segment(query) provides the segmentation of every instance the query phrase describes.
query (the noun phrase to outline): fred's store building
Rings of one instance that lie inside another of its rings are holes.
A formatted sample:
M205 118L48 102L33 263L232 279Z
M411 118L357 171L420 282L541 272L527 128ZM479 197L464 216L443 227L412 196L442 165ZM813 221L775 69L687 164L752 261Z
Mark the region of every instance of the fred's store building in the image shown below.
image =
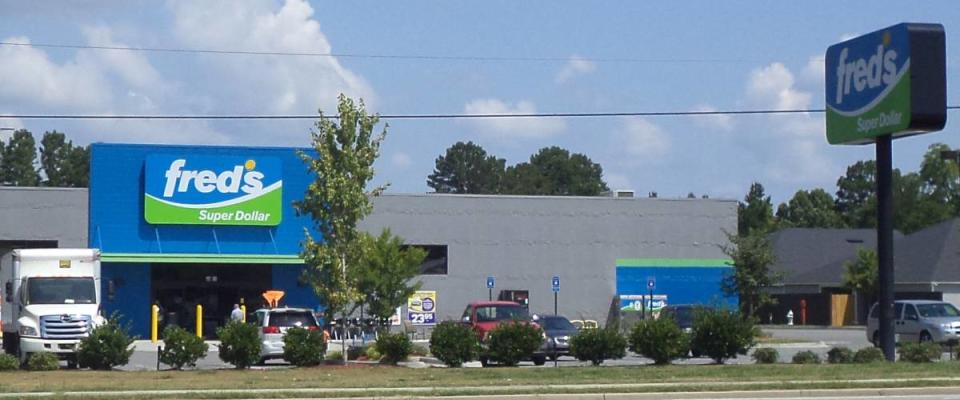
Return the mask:
M204 330L210 337L229 314L234 303L244 302L251 310L263 305L262 292L280 287L286 292L283 303L314 308L320 303L311 288L298 281L303 265L298 256L305 227L311 226L310 218L297 216L292 206L293 201L301 199L311 179L305 165L293 148L268 148L102 144L92 144L89 198L88 246L101 249L104 312L106 316L117 312L132 325L132 333L147 337L151 304L159 304L163 321L191 328L195 325L195 305L203 305Z

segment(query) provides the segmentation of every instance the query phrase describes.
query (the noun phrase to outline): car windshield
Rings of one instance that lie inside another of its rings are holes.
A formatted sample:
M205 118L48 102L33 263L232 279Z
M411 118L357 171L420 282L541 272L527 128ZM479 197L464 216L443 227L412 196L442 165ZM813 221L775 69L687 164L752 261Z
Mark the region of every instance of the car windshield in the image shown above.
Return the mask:
M576 328L570 321L565 318L561 317L542 317L540 323L541 326L548 330L576 330Z
M918 304L916 305L918 313L923 317L956 317L960 316L960 312L952 305L947 303L939 303L935 304Z
M268 326L287 327L303 327L318 326L312 314L313 313L299 311L293 311L289 312L273 312L269 314Z
M486 306L478 307L476 311L478 322L497 321L516 319L526 320L529 319L528 315L525 309L518 305L514 306L508 305L499 305L495 306Z
M27 304L94 304L96 299L94 279L90 277L59 277L55 278L29 278L27 284Z

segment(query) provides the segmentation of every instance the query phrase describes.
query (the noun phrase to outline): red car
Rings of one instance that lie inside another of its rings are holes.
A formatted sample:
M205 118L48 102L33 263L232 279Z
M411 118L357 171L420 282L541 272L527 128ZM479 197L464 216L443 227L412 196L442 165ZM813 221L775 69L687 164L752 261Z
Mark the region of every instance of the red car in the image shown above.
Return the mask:
M472 329L476 332L478 338L483 344L489 332L501 323L514 320L531 321L527 323L539 326L532 321L526 308L515 302L503 301L476 301L469 304L464 311L461 319L463 323L470 325ZM546 360L546 354L542 351L543 346L531 358L535 365L543 365ZM489 359L485 356L481 355L480 360L483 365L486 365Z

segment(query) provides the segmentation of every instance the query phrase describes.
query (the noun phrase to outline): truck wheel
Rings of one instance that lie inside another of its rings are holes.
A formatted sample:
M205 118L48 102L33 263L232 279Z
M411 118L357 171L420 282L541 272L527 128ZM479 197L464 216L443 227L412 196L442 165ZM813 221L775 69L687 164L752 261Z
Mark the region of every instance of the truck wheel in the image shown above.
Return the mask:
M19 356L19 335L16 333L7 333L3 335L3 351L10 355Z
M74 357L72 357L67 359L67 368L70 369L78 369L79 365L77 359Z
M532 360L535 365L540 366L544 365L546 361L546 357L542 355L538 355L540 356L534 356Z
M920 335L919 338L919 342L921 343L925 343L932 342L933 340L931 335L927 331L923 331Z

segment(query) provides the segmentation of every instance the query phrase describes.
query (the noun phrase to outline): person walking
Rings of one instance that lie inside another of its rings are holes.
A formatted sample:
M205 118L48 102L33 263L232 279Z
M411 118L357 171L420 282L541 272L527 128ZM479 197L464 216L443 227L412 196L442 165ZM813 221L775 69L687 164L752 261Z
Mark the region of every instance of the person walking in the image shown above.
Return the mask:
M233 309L230 315L231 322L232 321L242 322L243 320L243 313L239 305L240 304L234 304Z

